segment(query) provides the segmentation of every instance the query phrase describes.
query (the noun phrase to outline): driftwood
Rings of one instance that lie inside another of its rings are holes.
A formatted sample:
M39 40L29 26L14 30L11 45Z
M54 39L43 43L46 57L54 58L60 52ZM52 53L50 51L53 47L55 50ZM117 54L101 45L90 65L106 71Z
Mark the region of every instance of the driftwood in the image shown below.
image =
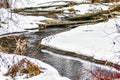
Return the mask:
M38 10L36 9L45 8L56 7L56 9L60 8L73 6L79 4L77 3L72 1L68 1L70 2L67 2L67 4L61 5L49 5L45 6L33 7L22 8L16 9L11 10L16 13L21 12L34 12L32 13L37 12L52 12L53 13L57 11L58 12L64 11L62 10L44 10L40 9L42 10Z
M63 12L63 10L56 10L60 8L60 9L64 7L71 7L71 6L79 5L79 4L91 4L89 2L81 2L81 3L77 3L73 1L51 1L51 2L42 3L43 4L51 3L52 4L52 3L65 2L66 4L63 4L63 5L46 5L46 6L38 6L38 7L27 7L27 8L19 8L19 9L14 9L12 11L16 13L19 13L19 12L27 12L27 13L50 12L50 13L60 13ZM54 7L55 8L55 10L48 10L47 8L51 8L51 7ZM23 13L27 15L26 13ZM46 8L47 10L45 10ZM38 4L41 5L41 4ZM39 10L38 10L39 9ZM28 15L29 15L29 14ZM31 14L32 15L32 14ZM34 14L33 14L34 15Z
M99 19L94 20L90 20L78 21L63 21L51 20L47 21L49 20L42 21L46 23L44 24L39 24L39 27L49 28L56 27L60 27L61 28L66 26L80 24L91 23L95 23L105 21L107 19L101 18Z
M47 46L41 45L40 49L41 47L41 49L51 51L55 53L67 56L78 58L92 62L103 65L109 66L114 68L118 70L120 70L120 65L107 61L95 59L93 57L80 54L75 54L77 53L67 51L63 51L58 49L52 48Z
M91 0L91 3L106 3L115 2L119 2L120 0Z
M77 3L73 1L50 1L52 2L48 2L48 3L52 3L50 4L60 2L65 2L67 4L59 5L49 5L43 6L33 7L21 8L17 9L18 10L21 11L28 10L32 10L35 9L33 10L37 9L35 10L42 8L42 9L54 7L57 9L59 8L68 7L80 4L89 4L87 3L83 3L85 2L79 3ZM42 4L46 4L47 3L42 3ZM16 8L15 10L14 8L13 11L16 10ZM40 3L39 5L41 5Z
M108 10L98 11L100 12L89 13L82 15L78 15L78 14L73 15L75 13L71 13L67 15L70 15L67 17L63 17L66 19L71 20L75 20L73 21L66 21L68 20L64 21L56 21L58 20L54 21L56 20L49 21L45 20L47 21L42 21L46 24L39 24L39 28L41 29L48 28L60 27L58 28L73 26L80 24L92 23L96 23L100 22L105 21L110 17L108 16L112 16L111 12L118 11L120 10L120 5L116 5L116 6ZM55 8L57 9L53 10L45 9L41 9L40 7L31 7L20 9L14 9L13 12L23 15L37 16L41 16L52 15L54 17L56 16L57 18L56 14L62 14L60 13L65 14L66 14L64 11L65 10L59 10L56 8L60 8L72 6L79 4L81 3L78 3L71 1L69 2L65 2L68 4L60 5L58 7L58 4ZM48 6L50 5L46 6L41 6L42 8L45 7L43 8L48 7L52 7L52 5ZM69 9L68 8L69 12L72 10L72 12L77 12L73 9ZM70 16L72 14L73 16ZM53 6L55 6L54 4ZM39 11L38 9L39 8Z
M37 14L41 12L45 12L42 14L49 13L49 14L52 13L50 14L56 13L60 13L64 11L62 10L24 10L18 9L14 9L13 13L14 11L16 13L23 12L25 14L30 13L28 14L33 13L33 14L36 13Z
M88 18L99 15L104 14L109 14L110 12L119 11L120 9L120 5L117 5L111 9L107 10L105 10L97 12L91 13L87 13L83 15L77 15L69 17L66 17L66 19L73 20L79 19Z

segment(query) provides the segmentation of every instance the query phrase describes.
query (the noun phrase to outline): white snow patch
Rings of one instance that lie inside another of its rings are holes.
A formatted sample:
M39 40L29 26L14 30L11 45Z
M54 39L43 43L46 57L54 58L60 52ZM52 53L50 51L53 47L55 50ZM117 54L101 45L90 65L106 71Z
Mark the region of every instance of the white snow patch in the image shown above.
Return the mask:
M52 1L52 2L56 1L60 1L60 0L42 0L43 1L39 0L9 0L12 5L12 8L18 8L31 7L31 6L34 7L39 6L39 4L48 2ZM87 0L61 0L61 1L61 2L64 1L69 1L82 2L86 2ZM49 5L49 4L48 3L48 5ZM60 4L61 4L61 3L60 3Z
M47 37L42 40L41 44L55 48L62 50L74 52L78 54L81 54L94 57L96 59L102 60L106 60L111 62L118 63L120 60L119 55L120 57L120 41L119 37L120 39L120 34L117 32L116 25L115 26L117 19L119 22L119 17L118 20L117 18L115 22L115 19L111 19L107 22L104 22L93 25L90 25L80 26L76 28L66 32L64 32L54 35Z
M0 35L10 33L17 32L21 32L25 31L32 32L30 31L35 32L36 30L26 30L26 29L38 28L40 26L38 24L42 23L39 21L42 20L52 20L52 19L44 17L45 16L25 16L13 13L11 13L9 9L2 9L4 8L0 9L0 20L1 18L0 23L1 27L0 28L0 33L1 31ZM37 31L39 30L37 29L37 30Z
M8 66L11 66L15 64L19 61L23 59L24 58L26 58L31 62L37 65L42 68L44 68L43 73L39 74L40 75L34 76L32 77L27 79L26 77L25 79L25 75L20 76L16 76L15 79L18 80L70 80L70 79L63 77L60 76L57 70L49 65L38 60L23 56L11 54L5 54L1 52L0 53L0 79L3 80L7 80L5 79L9 80L13 80L10 76L6 76L4 75L8 70L9 69Z
M71 7L75 10L79 12L76 13L79 14L91 13L104 10L108 10L109 8L109 6L107 6L100 4L83 4L75 6Z

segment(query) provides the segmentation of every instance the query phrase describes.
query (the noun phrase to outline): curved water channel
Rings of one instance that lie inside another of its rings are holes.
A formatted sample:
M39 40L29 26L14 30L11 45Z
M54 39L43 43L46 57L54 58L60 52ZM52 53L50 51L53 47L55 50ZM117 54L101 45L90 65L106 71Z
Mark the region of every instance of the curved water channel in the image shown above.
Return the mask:
M101 73L101 76L115 76L116 72L112 70L114 70L114 69L109 67L109 70L108 67L103 66L94 64L94 63L87 61L77 58L68 56L64 56L56 53L45 50L41 50L40 47L40 43L42 39L50 35L53 35L60 32L65 31L66 31L66 28L49 28L51 29L46 29L42 31L40 30L39 32L33 33L22 33L20 36L16 36L16 40L17 38L18 37L22 37L26 39L27 39L27 43L28 47L27 49L22 55L28 56L33 58L38 59L44 62L49 64L55 68L57 69L60 74L60 75L70 78L72 80L94 80L93 77L99 73ZM11 39L12 37L12 35L10 39L10 37L6 38L7 37L0 38L0 42L4 44L4 48L7 49L7 48L12 48L8 51L12 54L15 49L16 45L15 44L15 39ZM8 47L8 43L9 45L9 46L11 47ZM14 45L12 46L10 46L10 45Z
M94 63L86 61L72 57L60 55L56 53L51 52L44 50L40 50L39 46L41 39L50 35L57 34L55 33L61 32L66 30L63 28L54 28L52 29L47 29L42 32L38 32L34 33L24 34L28 39L28 45L29 47L27 51L24 55L27 56L41 60L44 62L48 63L49 64L58 70L59 73L63 76L70 78L72 80L93 80L93 74L97 72L102 72L104 75L109 76L113 75L114 72L113 72L111 67L111 70L107 70L107 67L106 70L104 66L104 69L95 65Z

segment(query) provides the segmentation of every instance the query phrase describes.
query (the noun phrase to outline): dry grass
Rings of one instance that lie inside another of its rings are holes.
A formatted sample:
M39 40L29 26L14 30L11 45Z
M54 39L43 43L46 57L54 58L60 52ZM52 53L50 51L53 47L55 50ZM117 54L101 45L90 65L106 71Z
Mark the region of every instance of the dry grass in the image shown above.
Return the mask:
M0 45L0 51L5 53L9 53L8 52L5 48Z
M10 53L19 54L23 54L27 49L27 39L25 37L19 36L6 36L8 37L4 37L0 38L0 51L6 53Z
M21 54L25 51L27 50L27 41L28 40L19 38L16 43L16 48L14 52L12 53L17 54Z
M24 74L28 74L28 78L29 77L35 76L41 73L41 69L36 65L28 60L29 59L23 58L25 59L20 60L18 63L13 65L8 71L8 72L4 75L9 76L15 77L18 73L19 75Z

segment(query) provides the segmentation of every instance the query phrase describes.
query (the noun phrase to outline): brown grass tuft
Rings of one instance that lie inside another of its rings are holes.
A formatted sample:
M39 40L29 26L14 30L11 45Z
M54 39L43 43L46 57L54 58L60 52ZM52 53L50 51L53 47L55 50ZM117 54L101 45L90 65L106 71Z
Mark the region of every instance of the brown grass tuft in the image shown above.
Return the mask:
M28 40L24 39L19 38L16 43L16 48L14 52L14 54L21 54L25 51L27 50L27 41Z
M29 75L27 76L30 77L35 76L41 73L41 71L39 67L33 63L28 60L29 59L23 58L25 59L20 60L18 63L13 65L8 71L5 75L8 76L10 76L15 77L17 74L20 75L24 73Z

